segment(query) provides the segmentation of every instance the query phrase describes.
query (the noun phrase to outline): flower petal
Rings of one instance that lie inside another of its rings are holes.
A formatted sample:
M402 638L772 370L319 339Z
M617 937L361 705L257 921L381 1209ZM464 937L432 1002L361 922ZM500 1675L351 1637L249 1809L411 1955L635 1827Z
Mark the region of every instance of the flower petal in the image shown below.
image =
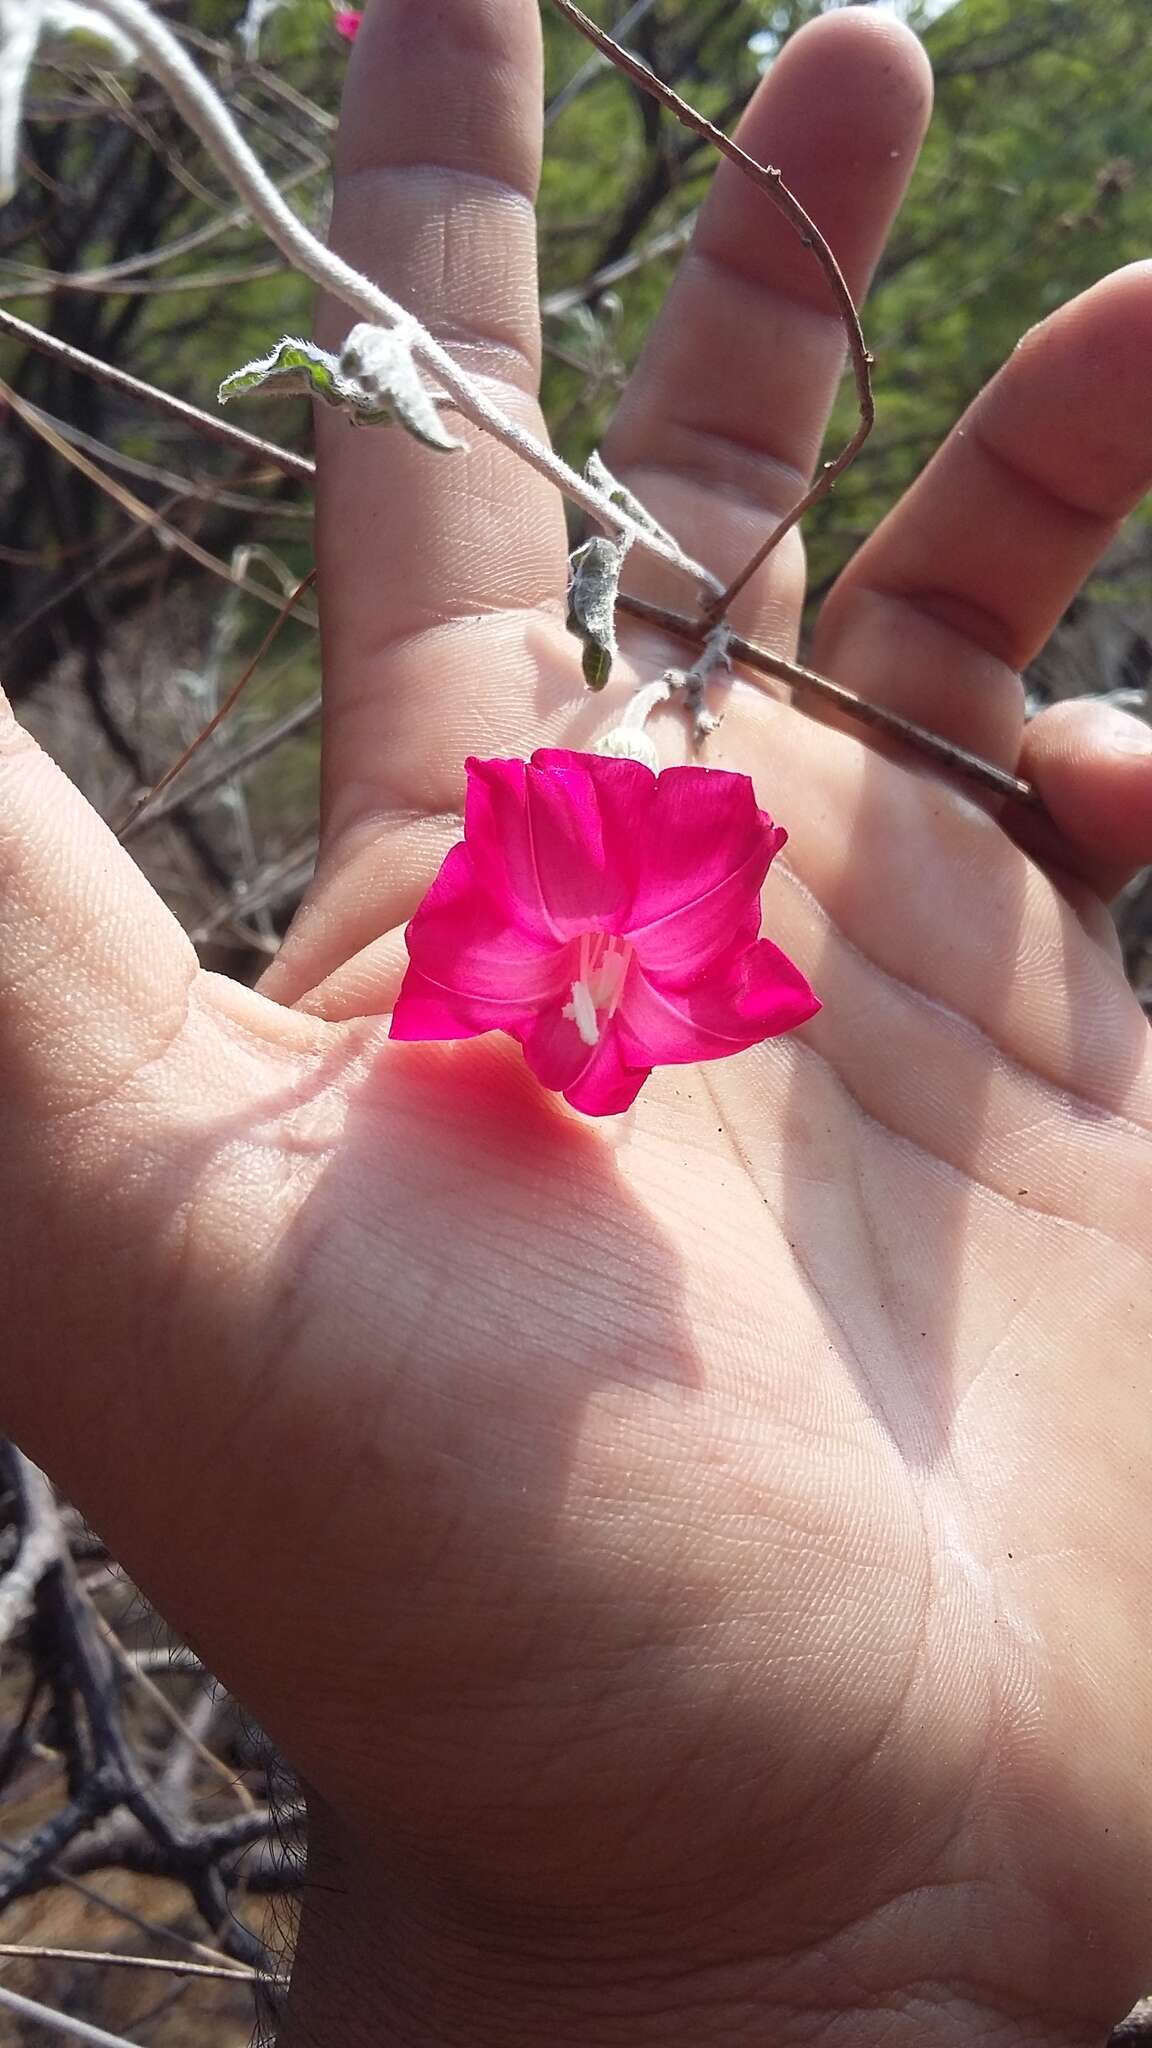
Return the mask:
M632 1105L651 1072L651 1068L630 1066L624 1060L620 1041L614 1030L610 1029L603 1036L594 1056L576 1083L564 1091L565 1098L573 1108L589 1116L620 1115Z
M726 959L715 962L707 977L688 989L650 979L636 959L626 981L614 1022L621 1038L623 1054L628 1063L671 1064L709 1060L733 1054L805 1022L822 1007L802 974L779 948L766 939L741 949L734 946Z
M661 981L684 987L734 944L748 946L761 927L759 893L771 861L788 836L756 803L751 780L743 775L694 767L672 767L659 775L627 934L645 969Z
M543 940L557 940L542 899L528 817L527 788L527 764L519 758L469 759L466 763L467 786L464 819L466 843L477 882L510 921Z
M589 1115L617 1114L631 1105L650 1072L651 1064L627 1065L614 1025L609 1025L595 1046L588 1046L581 1037L574 1020L564 1016L559 1008L550 1008L537 1016L527 1028L517 1032L528 1067L545 1088L562 1093L572 1106Z
M565 939L591 929L618 930L626 918L635 886L638 852L645 835L658 780L640 763L557 749L537 751L530 764L512 760L469 761L465 832L479 880L506 915L537 935Z
M570 985L574 971L570 948L551 937L539 938L512 921L478 884L469 846L453 847L406 931L409 956L426 978L459 993L508 1003L518 1016L529 1006L554 997Z
M554 928L568 938L589 930L620 930L633 901L641 851L647 839L659 779L641 762L565 750L537 750L528 770L528 799L536 861L542 891Z
M504 1027L507 1009L482 998L462 994L431 981L414 966L409 966L396 1001L389 1030L389 1039L407 1041L441 1041L467 1038Z
M487 893L478 887L468 847L460 844L449 852L434 883L407 929L406 940L411 962L394 1009L389 1036L399 1039L453 1039L501 1028L512 1029L529 1021L543 1003L558 1004L571 981L570 949L550 938L541 941L506 919Z

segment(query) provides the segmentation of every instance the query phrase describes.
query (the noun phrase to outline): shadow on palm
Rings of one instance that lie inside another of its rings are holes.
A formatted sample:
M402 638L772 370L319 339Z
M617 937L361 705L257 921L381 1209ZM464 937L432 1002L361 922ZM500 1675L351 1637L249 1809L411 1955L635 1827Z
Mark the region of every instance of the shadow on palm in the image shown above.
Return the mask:
M313 1670L332 1674L291 1746L324 1793L461 1899L598 1916L594 1936L634 1939L637 1896L653 1943L678 1941L706 1895L735 1954L748 1955L765 1920L803 1950L916 1888L941 1886L940 1930L969 1925L995 1869L1079 1927L1097 1903L1066 1898L1064 1857L1094 1831L1101 1805L1067 1748L1085 1697L1039 1648L1051 1586L1012 1581L1010 1552L1068 1516L1070 1480L1035 1502L1068 1384L1039 1338L1049 1301L1037 1260L1053 1226L1043 1184L1009 1187L1044 1105L1069 1104L1074 1142L1091 1146L1107 1123L1092 1094L1123 1095L1141 1051L1122 1001L1102 1020L1098 957L1073 916L993 826L957 798L827 732L769 708L781 774L812 793L794 850L796 881L769 885L769 924L812 971L828 1005L818 1027L723 1066L663 1072L619 1127L588 1126L540 1093L504 1040L383 1051L349 1099L344 1136L282 1248L284 1286L340 1307L310 1341L277 1463L298 1469L294 1437L339 1425L340 1449L296 1511L317 1606L305 1622ZM1103 1983L1131 1932L1116 1903L1134 1873L1109 1859L1111 1934L1099 1961ZM341 1538L360 1562L316 1574L331 1515L331 1462L339 1466ZM984 913L940 929L967 887ZM1001 1963L982 1907L991 1975ZM283 1666L270 1698L293 1690Z

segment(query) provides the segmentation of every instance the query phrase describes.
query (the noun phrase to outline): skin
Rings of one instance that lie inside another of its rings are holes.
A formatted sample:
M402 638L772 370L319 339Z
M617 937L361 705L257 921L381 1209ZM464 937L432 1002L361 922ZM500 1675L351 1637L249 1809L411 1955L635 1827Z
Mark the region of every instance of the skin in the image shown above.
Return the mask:
M0 730L0 1282L5 1334L0 1421L65 1487L164 1611L268 1728L311 1788L310 1876L287 2044L832 2044L832 2048L1090 2048L1146 1986L1152 1858L1148 1644L1152 1062L1101 900L1152 853L1152 752L1141 728L1080 703L1023 724L1019 674L1152 474L1152 267L1112 276L1031 334L830 595L812 654L820 667L1039 783L1050 873L963 794L738 680L709 759L747 772L792 836L765 889L765 929L799 961L826 1003L811 1027L723 1065L658 1072L627 1120L593 1125L538 1090L509 1041L390 1048L383 1019L404 960L399 932L459 829L463 755L587 741L602 724L562 628L564 526L550 490L490 444L451 458L322 419L319 555L326 634L325 839L317 884L259 995L198 972L190 946L91 811L12 721ZM378 0L355 52L341 141L336 239L537 422L532 227L541 99L536 0ZM738 567L814 463L842 352L811 262L755 193L725 167L604 455L721 575ZM892 21L849 9L798 35L747 112L740 139L783 168L862 290L912 165L930 99L923 55ZM792 535L737 608L740 629L792 650L803 564ZM640 677L674 653L647 637L628 642ZM674 714L656 728L669 761L686 746Z

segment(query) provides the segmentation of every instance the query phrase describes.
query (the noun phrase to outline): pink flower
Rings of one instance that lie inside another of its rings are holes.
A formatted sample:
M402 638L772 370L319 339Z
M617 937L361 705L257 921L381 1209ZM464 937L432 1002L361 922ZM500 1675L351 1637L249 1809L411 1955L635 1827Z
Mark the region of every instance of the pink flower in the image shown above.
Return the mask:
M451 1040L500 1029L517 1039L537 1080L589 1115L615 1114L629 1107L654 1066L716 1059L736 1053L806 1021L821 1007L802 975L777 947L759 936L761 884L787 834L756 806L751 781L744 775L689 766L668 768L658 775L636 761L563 750L540 750L528 764L516 759L468 760L464 842L452 848L406 933L410 964L396 1004L390 1036L404 1040Z
M334 25L338 34L350 41L355 41L363 19L363 10L343 9L337 11L334 16Z

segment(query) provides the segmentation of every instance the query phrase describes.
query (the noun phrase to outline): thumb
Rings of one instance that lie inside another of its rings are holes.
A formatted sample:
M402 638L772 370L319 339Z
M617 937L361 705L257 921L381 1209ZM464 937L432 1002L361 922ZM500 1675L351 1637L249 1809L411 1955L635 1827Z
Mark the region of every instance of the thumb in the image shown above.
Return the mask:
M0 694L0 1064L5 1080L0 1116L8 1144L35 1125L42 1132L61 1118L93 1111L114 1101L137 1074L173 1043L185 1025L191 988L199 970L195 953L179 926L92 809L19 724Z
M0 1430L18 1440L98 1521L106 1490L125 1487L125 1445L162 1488L191 1398L177 1325L201 1318L211 1279L225 1315L230 1283L260 1232L245 1233L229 1174L239 1131L272 1119L295 1078L291 1047L321 1028L199 971L195 953L175 920L85 800L18 724L0 694L0 1206L5 1220L0 1243Z

